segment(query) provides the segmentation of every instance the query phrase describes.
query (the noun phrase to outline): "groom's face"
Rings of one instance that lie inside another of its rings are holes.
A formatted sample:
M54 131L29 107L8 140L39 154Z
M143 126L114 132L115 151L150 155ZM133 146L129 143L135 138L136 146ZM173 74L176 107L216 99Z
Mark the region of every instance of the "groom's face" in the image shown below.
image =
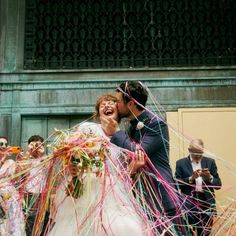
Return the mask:
M129 111L127 103L124 102L123 95L121 92L117 92L116 94L117 102L117 107L118 113L120 117L128 117L130 114L130 109Z

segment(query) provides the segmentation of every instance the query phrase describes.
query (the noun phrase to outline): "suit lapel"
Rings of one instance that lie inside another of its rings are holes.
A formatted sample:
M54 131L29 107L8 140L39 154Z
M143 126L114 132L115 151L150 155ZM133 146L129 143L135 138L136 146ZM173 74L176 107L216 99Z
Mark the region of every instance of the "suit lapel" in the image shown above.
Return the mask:
M130 125L129 132L128 130L129 137L133 138L135 133L135 126L134 125Z
M203 157L201 161L201 163L202 169L207 168L207 163L206 158Z
M187 163L186 164L187 169L189 172L191 176L193 172L193 170L191 162L190 156L188 156L186 160Z

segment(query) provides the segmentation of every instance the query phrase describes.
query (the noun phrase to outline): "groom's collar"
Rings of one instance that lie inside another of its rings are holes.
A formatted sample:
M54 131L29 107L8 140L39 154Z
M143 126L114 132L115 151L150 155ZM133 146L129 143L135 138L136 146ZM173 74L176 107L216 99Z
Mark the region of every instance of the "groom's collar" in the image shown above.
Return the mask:
M144 123L149 119L148 112L144 110L141 114L134 119L130 121L130 124L133 126L137 125L138 122L144 122Z

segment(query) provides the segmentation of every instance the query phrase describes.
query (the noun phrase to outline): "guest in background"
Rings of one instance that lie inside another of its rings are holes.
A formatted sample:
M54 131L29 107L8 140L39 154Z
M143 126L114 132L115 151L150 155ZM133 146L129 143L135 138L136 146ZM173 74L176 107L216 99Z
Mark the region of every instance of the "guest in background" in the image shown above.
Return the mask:
M22 201L19 194L18 190L15 185L14 178L10 178L16 173L16 161L7 158L11 155L11 147L8 147L8 141L6 137L0 137L0 181L1 179L0 188L0 192L1 216L0 231L0 235L23 236L25 235L25 231L24 218L22 208Z
M45 180L47 175L45 166L44 166L43 162L45 158L44 154L45 152L44 144L44 140L41 136L37 135L32 135L28 140L28 145L26 154L23 159L28 163L27 167L29 171L27 177L24 181L25 206L24 207L26 218L26 232L27 236L34 235L35 229L40 226L35 224L38 208L40 206L40 202L43 196L43 192L45 187ZM47 211L44 222L39 230L42 233L39 235L43 235L44 231L44 225L46 225L48 220L49 213Z
M187 199L187 204L190 212L189 216L189 220L190 224L196 227L197 235L202 236L210 235L214 217L216 214L216 209L214 189L220 189L222 184L219 176L217 171L217 167L214 159L209 158L204 156L204 145L202 139L193 139L190 144L188 149L190 154L186 157L181 159L176 162L176 169L175 176L179 181L179 185L182 193Z

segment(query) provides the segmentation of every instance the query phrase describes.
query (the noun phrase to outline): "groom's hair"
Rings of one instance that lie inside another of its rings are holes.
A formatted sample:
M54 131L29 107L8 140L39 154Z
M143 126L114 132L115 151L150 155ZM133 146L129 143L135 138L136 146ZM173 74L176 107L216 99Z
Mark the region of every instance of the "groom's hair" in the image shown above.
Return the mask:
M139 110L143 110L146 104L148 96L148 92L145 87L144 87L140 81L125 81L127 82L123 82L118 86L117 91L117 92L121 92L123 95L123 97L124 103L128 103L131 99L132 100L136 103L136 105Z

